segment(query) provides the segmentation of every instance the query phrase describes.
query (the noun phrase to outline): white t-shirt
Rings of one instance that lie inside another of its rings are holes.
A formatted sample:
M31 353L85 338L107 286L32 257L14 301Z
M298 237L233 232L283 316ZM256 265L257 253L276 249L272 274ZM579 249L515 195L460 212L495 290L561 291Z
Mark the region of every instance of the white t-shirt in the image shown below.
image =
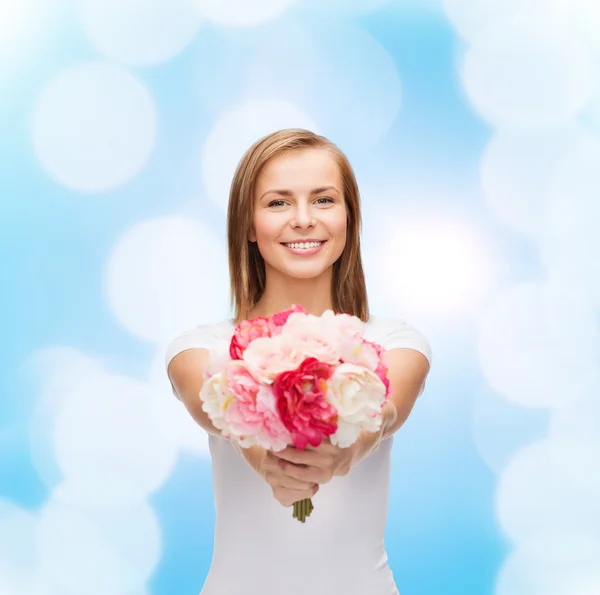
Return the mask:
M393 437L383 441L377 449L342 477L336 477L322 486L313 498L314 509L304 524L295 520L292 507L283 507L273 496L270 486L251 468L227 439L209 435L212 464L215 510L216 514L213 559L200 595L398 595L398 590L388 564L384 541L390 479L390 459ZM419 351L431 362L431 349L426 337L403 320L371 316L365 327L364 338L382 345L385 349L408 348ZM191 348L224 349L231 339L234 327L230 319L216 324L202 325L183 333L172 341L166 350L166 366L177 353Z

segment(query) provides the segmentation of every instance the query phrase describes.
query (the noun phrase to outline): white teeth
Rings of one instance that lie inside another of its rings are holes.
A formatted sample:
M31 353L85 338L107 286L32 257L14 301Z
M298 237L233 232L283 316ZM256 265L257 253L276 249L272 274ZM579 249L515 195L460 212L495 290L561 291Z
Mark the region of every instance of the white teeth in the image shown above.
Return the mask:
M298 243L284 244L287 246L294 249L308 249L315 248L321 245L324 242L304 242L302 243Z

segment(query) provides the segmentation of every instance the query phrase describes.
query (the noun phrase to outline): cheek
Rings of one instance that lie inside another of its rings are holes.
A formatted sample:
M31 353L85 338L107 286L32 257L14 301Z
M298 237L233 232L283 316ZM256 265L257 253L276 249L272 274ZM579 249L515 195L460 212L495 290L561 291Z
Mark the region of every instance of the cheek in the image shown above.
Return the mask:
M275 238L279 237L279 227L272 218L264 217L256 217L254 221L254 227L256 238L259 244L263 243L272 242Z
M347 220L346 213L344 212L337 215L330 223L330 228L333 233L337 236L341 238L345 238L347 231Z

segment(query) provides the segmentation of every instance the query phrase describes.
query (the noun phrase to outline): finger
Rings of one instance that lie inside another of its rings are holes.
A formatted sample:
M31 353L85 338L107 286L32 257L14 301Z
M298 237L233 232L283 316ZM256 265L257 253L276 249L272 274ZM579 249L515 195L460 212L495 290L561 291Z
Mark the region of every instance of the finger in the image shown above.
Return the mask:
M279 489L276 494L277 498L280 502L285 502L284 506L292 506L296 502L309 498L313 497L317 492L319 488L317 485L314 489L306 490L298 490L283 488Z
M278 465L283 472L284 476L307 482L318 483L319 470L317 468L308 466L306 467L300 467L283 460L280 460Z
M298 464L311 465L315 461L317 454L313 451L306 450L302 451L289 447L281 451L272 453L278 458L286 460L291 463Z
M305 491L314 489L315 485L319 485L315 482L306 481L287 476L283 476L278 479L278 482L282 488L301 491Z

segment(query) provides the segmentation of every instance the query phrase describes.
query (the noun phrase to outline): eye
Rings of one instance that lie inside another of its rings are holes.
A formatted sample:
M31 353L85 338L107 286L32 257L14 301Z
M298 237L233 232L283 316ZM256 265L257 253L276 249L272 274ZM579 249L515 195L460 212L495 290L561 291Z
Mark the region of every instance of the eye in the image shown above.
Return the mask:
M268 205L268 207L272 207L281 206L285 203L284 202L283 200L272 200Z
M324 203L319 203L322 204L332 203L335 201L329 197L320 197L316 200L319 201L327 201Z

